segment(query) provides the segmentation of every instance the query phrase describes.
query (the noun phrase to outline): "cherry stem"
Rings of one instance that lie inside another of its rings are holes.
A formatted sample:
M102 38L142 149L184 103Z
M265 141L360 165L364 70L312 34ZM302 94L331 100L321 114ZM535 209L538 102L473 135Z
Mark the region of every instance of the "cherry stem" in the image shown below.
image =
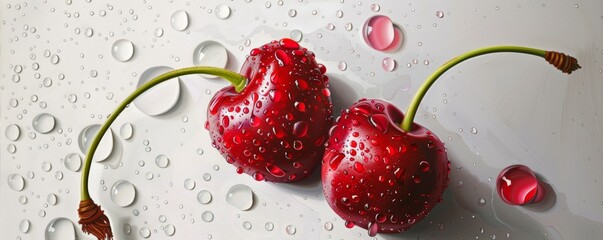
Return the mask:
M247 86L247 79L243 76L231 71L214 67L199 66L195 67L184 68L171 71L158 76L147 82L138 88L132 93L121 103L118 106L108 118L97 133L89 147L86 157L81 179L81 200L86 200L90 199L88 188L88 182L91 164L93 156L103 136L120 113L133 101L142 94L153 87L165 81L181 76L195 74L207 74L220 77L230 82L235 88L235 92L240 92Z
M427 78L423 84L418 90L408 108L400 128L406 132L410 132L412 129L413 121L421 101L428 90L441 75L451 68L462 62L471 58L486 54L501 52L510 52L534 55L544 58L560 70L569 74L572 71L580 67L577 63L576 59L561 53L553 52L532 48L517 46L494 46L490 47L482 48L467 52L447 62L437 69L432 75Z

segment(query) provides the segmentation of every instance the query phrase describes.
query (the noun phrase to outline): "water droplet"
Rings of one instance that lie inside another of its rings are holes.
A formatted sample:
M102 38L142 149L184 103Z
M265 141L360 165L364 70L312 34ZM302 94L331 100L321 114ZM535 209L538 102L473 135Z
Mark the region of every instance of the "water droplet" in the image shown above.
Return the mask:
M75 228L73 224L70 219L64 218L56 218L50 221L45 230L45 240L59 240L72 239L76 239L76 233Z
M92 28L89 27L84 30L84 35L87 37L91 37L93 35L94 31Z
M174 225L170 224L168 224L167 226L166 224L164 231L167 236L172 236L174 235L176 230Z
M523 205L531 203L535 203L543 200L545 194L537 178L529 167L522 165L512 165L502 170L497 179L497 191L502 200L507 203L513 205Z
M177 105L180 97L181 87L179 78L175 78L161 83L142 94L134 100L134 104L139 110L148 115L155 116L163 114L167 112ZM155 77L174 69L164 66L156 66L158 67L153 67L146 70L142 73L138 82L137 87L141 86Z
M43 171L48 172L52 169L52 164L50 162L46 161L45 160L42 164L42 167L41 167Z
M297 15L297 11L294 9L290 9L288 12L288 16L292 18L296 16Z
M187 12L183 10L178 10L172 14L170 21L170 23L173 29L177 31L185 31L189 24L189 17Z
M52 193L50 193L47 197L47 203L52 206L56 205L58 201L58 198L56 194Z
M214 216L213 212L209 211L206 211L202 213L202 217L201 215L203 221L208 222L212 222L214 218Z
M186 180L185 178L184 185L185 189L189 190L193 190L195 188L196 184L195 180L191 179L192 178L187 178Z
M243 211L249 210L253 205L253 191L247 186L242 184L238 184L233 186L228 190L226 198L226 202L235 207Z
M19 126L15 124L10 124L12 125L8 125L5 130L5 136L8 140L13 141L15 141L19 139L20 135L20 128Z
M393 58L389 57L387 57L382 60L382 66L384 70L389 72L393 71L396 67L396 62Z
M271 222L267 222L265 225L265 229L268 231L272 231L274 228L274 224Z
M55 65L59 63L60 59L60 58L57 54L53 54L50 59L50 62Z
M227 5L223 4L219 4L215 9L215 13L218 18L222 19L226 19L230 16L231 12L231 8Z
M154 31L154 35L159 38L160 37L162 37L164 33L164 32L163 28L158 27L158 29L157 27Z
M291 225L286 226L286 230L285 228L287 234L290 235L295 235L296 231L297 230L295 226Z
M347 22L349 23L346 23L344 27L347 31L351 31L353 28L353 24L351 22Z
M329 221L325 223L324 226L325 230L330 231L334 230L333 229L333 223Z
M19 224L19 229L22 233L26 233L29 232L30 226L31 225L29 220L25 219L23 219Z
M77 95L73 94L70 94L68 97L68 101L71 103L73 103L77 102Z
M335 25L332 23L328 23L326 27L328 30L333 31L335 29Z
M225 68L228 62L228 53L226 48L221 44L217 42L213 41L206 41L199 44L194 51L193 56L193 63L197 66L211 66L221 68ZM214 79L219 77L215 76L206 74L201 74L202 77Z
M371 10L375 12L379 12L380 10L380 5L378 4L373 3L372 5L371 3Z
M52 84L52 79L48 77L47 77L43 79L42 84L45 87L50 87Z
M376 236L377 233L379 229L378 224L375 222L370 222L368 226L368 235L372 237Z
M114 146L114 142L112 130L109 128L102 138L97 148L93 157L93 161L100 162L107 160L111 155L113 151ZM78 143L79 147L83 154L87 154L89 147L97 133L100 129L101 125L95 124L97 125L91 125L83 129L79 136Z
M125 140L129 140L133 135L133 125L130 123L124 123L120 128L120 136Z
M156 165L161 168L165 168L169 165L170 161L168 157L162 154L161 154L157 156L155 160Z
M473 134L477 134L478 132L478 130L474 127L471 128L471 133Z
M150 229L146 227L142 227L139 232L139 235L144 238L149 238L151 235L151 231Z
M211 174L207 173L203 174L203 180L208 181L212 180L211 179Z
M117 60L123 62L129 61L133 56L135 50L134 45L131 41L124 39L120 39L116 41L115 41L112 46L111 51L112 56Z
M55 126L56 120L54 116L50 114L46 113L40 113L34 118L32 122L32 126L34 130L40 133L47 133L53 130Z
M438 11L437 10L436 15L438 18L443 18L444 17L444 13L442 11Z
M135 186L131 183L125 180L118 181L112 186L110 196L112 201L118 206L122 207L126 207L132 204L136 197L136 191Z
M212 200L212 196L211 192L210 192L206 190L203 190L198 193L197 198L198 202L205 205L205 204L209 204Z
M295 41L299 42L301 41L303 37L303 33L299 30L295 29L296 30L292 30L290 34L290 38Z
M25 186L25 180L21 175L15 174L10 174L8 178L8 184L11 189L18 192L23 190Z
M480 206L484 206L486 204L486 200L483 198L479 198L478 201L478 205Z
M384 50L391 50L398 47L398 46L402 41L403 36L401 31L394 25L389 17L381 15L377 15L370 18L366 21L363 27L363 36L365 41L368 45L374 49L383 51Z
M244 222L243 223L243 228L247 230L250 230L252 228L252 224L250 222L246 221Z

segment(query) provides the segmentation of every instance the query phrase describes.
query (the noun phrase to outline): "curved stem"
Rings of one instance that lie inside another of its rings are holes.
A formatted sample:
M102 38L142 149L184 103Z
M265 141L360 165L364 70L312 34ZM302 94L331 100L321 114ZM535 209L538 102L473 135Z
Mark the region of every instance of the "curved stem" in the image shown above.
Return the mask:
M437 69L432 75L427 78L423 84L418 90L408 108L404 117L401 127L405 132L411 132L413 121L421 101L428 90L441 75L451 68L464 61L474 57L486 54L501 52L511 52L529 54L545 58L545 50L543 50L532 48L516 46L495 46L491 47L482 48L470 51L459 56L447 62Z
M90 199L88 188L88 181L92 159L95 152L103 136L120 113L135 99L146 91L164 81L184 75L197 74L208 74L218 76L230 82L235 88L236 92L241 92L245 87L247 83L247 79L237 73L220 68L212 67L199 66L197 67L193 67L174 70L163 74L147 82L141 86L132 93L121 103L117 107L102 126L94 138L88 150L81 176L81 200L86 200Z

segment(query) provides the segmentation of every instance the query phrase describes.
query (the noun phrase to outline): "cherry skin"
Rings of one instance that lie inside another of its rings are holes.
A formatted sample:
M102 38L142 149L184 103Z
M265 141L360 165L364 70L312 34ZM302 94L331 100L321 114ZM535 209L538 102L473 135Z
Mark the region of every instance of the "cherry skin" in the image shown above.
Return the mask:
M330 131L330 137L327 143L322 166L322 177L323 191L327 202L336 213L345 220L348 227L356 225L369 230L369 236L373 236L378 232L388 233L405 231L425 217L436 204L441 201L441 196L448 184L449 164L443 143L432 132L415 123L410 132L405 132L398 126L404 116L395 106L385 101L374 99L362 99L344 111Z
M212 146L219 150L228 163L233 164L239 173L249 174L258 181L287 182L299 181L310 175L319 164L324 152L324 143L328 137L328 130L332 124L332 104L328 87L328 77L324 75L327 69L315 61L315 55L291 39L284 39L266 44L259 48L253 49L243 65L240 73L248 79L248 85L238 94L232 85L218 91L211 101L208 109L206 126L212 139Z

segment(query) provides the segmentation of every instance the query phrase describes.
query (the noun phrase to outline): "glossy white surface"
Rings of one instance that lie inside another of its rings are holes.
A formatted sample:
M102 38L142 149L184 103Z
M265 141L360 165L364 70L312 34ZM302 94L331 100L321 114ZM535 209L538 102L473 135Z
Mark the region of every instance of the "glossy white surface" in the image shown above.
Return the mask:
M147 69L161 65L175 69L194 65L196 47L203 41L213 41L225 47L228 55L220 54L219 63L236 72L251 49L274 39L289 37L301 40L300 44L315 52L318 61L327 66L336 113L363 97L384 98L404 110L423 80L440 65L465 51L491 45L520 45L562 51L577 57L583 68L569 76L559 72L539 58L516 54L496 54L469 60L443 75L427 94L415 121L429 128L445 142L452 167L449 186L442 201L428 217L404 234L378 234L375 239L599 239L603 234L603 69L603 2L598 0L566 1L377 1L325 0L165 1L0 1L0 129L12 132L0 135L0 236L4 239L58 239L46 229L60 222L61 234L72 235L69 220L76 228L76 239L94 239L82 233L77 224L80 172L66 167L64 160L70 153L80 153L79 134L89 125L100 124L137 85ZM298 184L280 184L257 182L247 175L239 175L212 147L204 125L207 105L214 92L227 85L223 81L188 75L175 81L177 90L159 91L140 105L132 103L111 127L120 132L112 135L114 143L102 162L93 162L90 184L92 197L108 212L117 239L369 239L365 229L344 227L344 222L330 210L323 198L318 174ZM551 187L551 195L544 204L520 207L504 204L494 190L497 174L505 167L517 163L529 166ZM376 15L385 15L402 31L405 40L398 51L382 52L369 47L360 33L366 20ZM236 184L248 185L253 191L253 206L244 212L226 201L228 190ZM111 186L124 179L136 187L133 203L121 208L111 200ZM111 55L115 41L124 39L133 43L126 54ZM32 125L39 113L54 116L53 125ZM200 191L211 192L211 200L205 205L197 199ZM164 169L154 162L163 153L170 161ZM397 62L392 71L390 60L384 70L383 59L389 57ZM185 188L186 178L195 182L195 186ZM48 194L58 196L49 204ZM132 124L125 133L120 126Z

